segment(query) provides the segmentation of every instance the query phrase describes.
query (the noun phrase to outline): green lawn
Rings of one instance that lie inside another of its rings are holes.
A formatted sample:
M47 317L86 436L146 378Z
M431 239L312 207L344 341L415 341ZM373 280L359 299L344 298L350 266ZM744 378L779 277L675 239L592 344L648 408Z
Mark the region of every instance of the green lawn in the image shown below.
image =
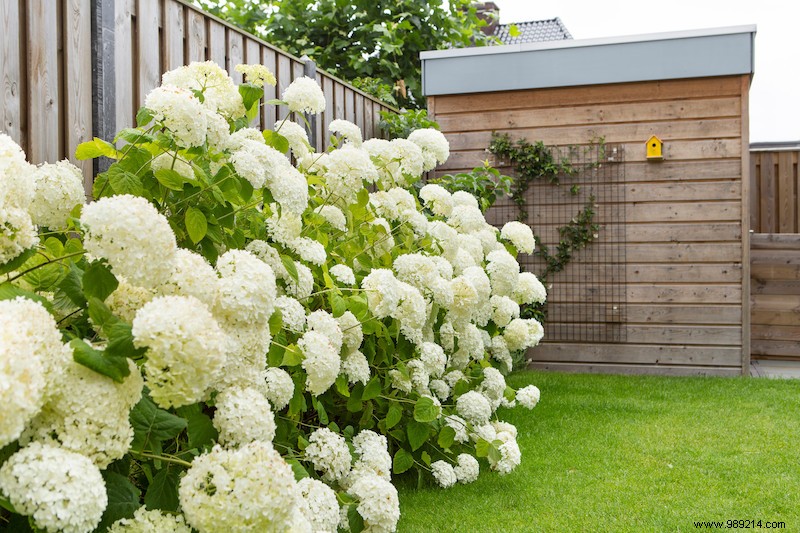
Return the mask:
M693 521L741 519L784 521L787 531L800 531L800 381L735 378L671 378L519 372L508 378L514 388L535 383L542 391L542 400L533 411L518 409L499 413L501 417L518 426L522 465L505 477L486 471L489 466L482 462L479 481L445 490L402 488L400 532L447 531L693 531Z

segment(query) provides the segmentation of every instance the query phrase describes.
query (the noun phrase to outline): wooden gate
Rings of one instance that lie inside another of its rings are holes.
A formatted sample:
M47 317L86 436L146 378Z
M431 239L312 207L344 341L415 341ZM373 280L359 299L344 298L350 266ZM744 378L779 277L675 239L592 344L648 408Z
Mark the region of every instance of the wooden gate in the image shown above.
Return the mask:
M800 180L798 176L798 162L800 154L800 143L779 145L767 143L751 148L751 269L751 355L753 359L789 359L800 360Z

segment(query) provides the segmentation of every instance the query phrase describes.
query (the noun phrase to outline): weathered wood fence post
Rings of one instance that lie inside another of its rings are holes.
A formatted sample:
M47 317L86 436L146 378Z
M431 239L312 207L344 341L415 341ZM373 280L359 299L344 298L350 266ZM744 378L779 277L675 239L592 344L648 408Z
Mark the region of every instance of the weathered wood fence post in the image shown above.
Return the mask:
M91 12L92 24L91 33L93 112L92 136L111 141L116 133L115 67L115 0L91 0ZM94 175L107 170L112 162L105 157L94 160Z
M306 116L307 121L306 128L311 146L317 151L321 151L321 147L317 147L317 130L316 126L317 122L317 115L312 115L310 116ZM304 75L312 79L316 80L316 69L317 71L316 63L306 55L302 55L301 59L304 63Z

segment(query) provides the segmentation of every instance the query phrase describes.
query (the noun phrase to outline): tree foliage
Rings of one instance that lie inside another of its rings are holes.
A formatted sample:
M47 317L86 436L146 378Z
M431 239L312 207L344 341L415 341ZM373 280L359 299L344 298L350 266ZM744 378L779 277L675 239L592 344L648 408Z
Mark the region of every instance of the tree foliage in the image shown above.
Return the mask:
M307 55L321 67L347 80L359 78L374 78L394 88L398 104L408 107L424 106L421 90L421 72L420 51L484 44L488 38L479 29L485 23L478 18L470 0L433 1L419 0L197 0L199 5L210 12L298 56Z

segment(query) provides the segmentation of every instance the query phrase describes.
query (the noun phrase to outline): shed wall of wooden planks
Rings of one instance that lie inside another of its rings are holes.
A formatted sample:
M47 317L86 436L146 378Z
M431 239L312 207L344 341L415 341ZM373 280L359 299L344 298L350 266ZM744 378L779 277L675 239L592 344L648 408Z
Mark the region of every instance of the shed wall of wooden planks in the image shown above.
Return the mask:
M91 0L3 0L0 4L0 129L19 142L33 163L69 158L83 170L89 185L92 178L92 162L74 160L75 146L92 138L92 97ZM159 84L163 72L194 61L213 60L226 69L238 83L242 75L234 71L237 63L258 63L266 65L276 75L278 87L266 87L265 100L278 98L292 80L303 75L304 61L216 18L181 0L107 0L114 2L115 14L116 130L134 125L136 113L149 91ZM316 79L323 87L328 106L315 123L319 151L328 147L327 125L335 118L347 118L360 126L366 138L378 135L379 112L391 108L324 71L317 70ZM272 129L276 121L286 117L285 107L264 105L253 127Z
M469 170L491 155L486 152L493 130L553 146L586 145L601 139L624 150L625 222L625 231L626 315L624 343L544 343L530 352L532 367L571 371L643 373L737 375L749 366L749 252L746 204L749 184L741 179L748 166L747 104L750 76L733 76L430 97L427 106L451 142L452 156L437 174ZM652 134L664 140L664 162L647 162L644 144ZM528 215L535 233L549 232L554 224L547 211ZM573 288L568 284L559 284L554 276L548 304L555 307ZM586 322L574 327L603 328L606 324ZM599 242L590 246L603 246L602 228Z

